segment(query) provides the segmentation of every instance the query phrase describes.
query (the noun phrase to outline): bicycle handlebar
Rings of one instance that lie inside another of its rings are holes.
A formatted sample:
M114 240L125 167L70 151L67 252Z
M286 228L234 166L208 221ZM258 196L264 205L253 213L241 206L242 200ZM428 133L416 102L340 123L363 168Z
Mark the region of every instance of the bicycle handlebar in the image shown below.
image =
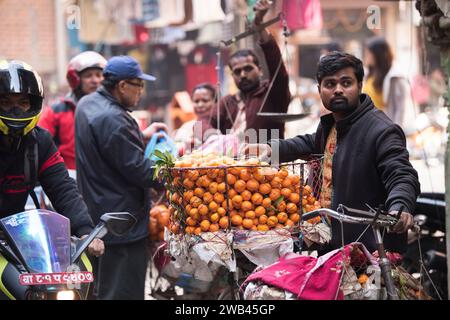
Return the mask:
M349 208L341 204L338 207L337 211L329 209L323 208L311 211L303 214L302 219L307 220L311 219L319 215L323 216L327 215L333 218L342 222L354 224L359 224L372 225L380 227L391 227L395 225L398 221L398 219L385 213L380 213L378 214L370 211L366 211ZM359 217L346 214L350 212L361 215L363 215L366 217Z

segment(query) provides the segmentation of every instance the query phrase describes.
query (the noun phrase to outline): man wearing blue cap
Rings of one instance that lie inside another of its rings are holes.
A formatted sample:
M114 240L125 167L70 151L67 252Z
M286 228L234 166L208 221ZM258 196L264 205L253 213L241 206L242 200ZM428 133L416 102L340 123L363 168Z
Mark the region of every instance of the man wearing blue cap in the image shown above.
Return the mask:
M77 179L78 185L94 222L98 223L101 215L106 212L131 212L139 221L127 235L119 237L108 234L105 238L105 254L98 262L98 269L96 273L98 299L144 299L144 290L147 261L148 212L150 208L149 189L154 183L152 179L153 174L152 161L144 157L145 141L160 130L168 131L164 123L154 123L141 132L138 125L129 112L138 105L143 91L145 81L155 81L154 77L144 73L136 60L128 56L116 56L109 60L104 70L104 79L100 88L95 92L82 98L79 103L75 113L76 121L75 126Z

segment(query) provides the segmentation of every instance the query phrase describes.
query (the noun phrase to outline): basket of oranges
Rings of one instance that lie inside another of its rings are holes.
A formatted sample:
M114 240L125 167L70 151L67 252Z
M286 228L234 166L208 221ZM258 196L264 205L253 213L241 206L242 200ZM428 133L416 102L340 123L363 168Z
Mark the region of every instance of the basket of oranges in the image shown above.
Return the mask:
M168 230L191 235L201 235L202 233L235 230L244 230L264 232L276 229L286 229L293 233L298 232L300 219L303 213L319 208L320 204L317 198L321 167L321 157L310 161L299 161L285 164L275 167L255 159L237 160L229 157L210 154L195 153L172 162L159 170L160 178L164 179L170 205L171 221Z

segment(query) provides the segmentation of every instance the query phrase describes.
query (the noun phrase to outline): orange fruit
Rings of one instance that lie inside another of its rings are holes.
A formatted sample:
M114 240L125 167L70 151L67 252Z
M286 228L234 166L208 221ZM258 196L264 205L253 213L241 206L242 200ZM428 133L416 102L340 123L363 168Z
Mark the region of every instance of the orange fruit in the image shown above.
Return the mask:
M241 180L246 181L250 180L252 176L250 172L248 171L250 170L244 169L242 171L241 169L239 176Z
M185 202L189 202L190 200L194 195L194 191L190 190L186 191L183 194L183 199Z
M221 193L225 193L226 191L226 186L225 182L220 182L222 183L219 183L217 187L217 191Z
M209 209L207 205L203 204L202 204L198 207L198 211L201 216L205 216L209 213Z
M228 217L224 216L225 217L221 217L219 222L219 226L223 229L227 229L229 226L229 221Z
M270 210L266 212L266 215L271 216L277 215L275 214L277 213L273 210Z
M249 190L251 192L255 192L259 190L259 183L258 181L254 179L251 179L247 181L246 186L247 190Z
M282 212L286 211L286 206L287 206L285 201L283 200L282 202L281 200L277 206L277 210L280 212Z
M173 224L172 224L170 228L171 232L175 234L178 234L179 232L180 225L177 223Z
M286 212L290 214L295 213L298 211L297 205L293 203L288 203L286 207Z
M285 223L285 227L286 226L290 228L294 226L294 222L292 220L288 219Z
M254 193L251 198L251 201L255 206L258 205L262 204L263 200L263 196L259 193Z
M235 184L234 185L234 189L239 193L243 192L246 188L246 182L243 180L237 180Z
M231 217L231 223L235 226L239 226L241 225L243 220L241 216L237 214Z
M288 177L289 174L287 170L285 169L281 169L276 175L281 178L284 179L287 177Z
M266 224L270 227L275 227L278 223L278 218L275 216L270 216L268 219Z
M189 216L195 219L194 217L196 217L199 213L199 209L197 208L193 208L189 211L188 215L189 213Z
M262 204L263 207L266 208L267 208L271 207L272 201L270 198L264 198Z
M247 219L243 219L242 224L243 227L247 229L251 229L254 226L253 221L254 220L250 219L246 218Z
M196 170L187 170L185 174L186 174L186 178L187 178L193 181L197 180L199 177L199 172Z
M253 220L253 223L256 227L259 223L259 220L256 216Z
M248 211L253 210L254 206L253 205L250 201L243 201L241 205L241 209L245 212Z
M219 229L220 228L218 224L216 223L212 223L210 226L209 231L212 232L217 232Z
M174 193L171 198L171 201L175 203L179 204L180 199L180 195L178 193Z
M220 217L218 213L212 213L209 218L210 218L210 221L214 223L219 221Z
M303 195L306 195L307 196L311 194L312 192L312 188L308 185L304 185L303 188Z
M193 234L195 230L195 227L191 226L188 226L185 228L185 232L188 234Z
M309 197L308 195L307 201L308 199L308 204L310 205L314 205L314 204L316 201L315 197L311 195Z
M272 201L276 201L281 195L281 193L279 189L272 189L269 195L269 197Z
M285 198L283 199L288 199L292 193L292 191L288 188L283 188L281 191L281 195Z
M211 201L208 206L211 212L217 212L217 210L219 207L219 206L215 201Z
M234 185L236 182L236 178L233 174L229 173L227 174L227 178L226 180L229 185Z
M203 196L203 201L205 204L209 204L212 200L213 202L213 195L211 193L207 192L205 192Z
M210 193L214 195L215 194L218 192L218 184L215 182L213 182L209 184L208 189Z
M272 189L270 184L268 183L264 183L260 184L259 188L259 192L264 195L269 194L271 190Z
M195 183L191 180L189 178L185 178L183 181L183 186L187 189L193 189L195 185Z
M257 225L257 230L260 231L268 231L269 229L269 227L265 224L261 224Z
M268 220L268 217L266 215L262 215L257 219L259 220L259 224L266 224Z
M200 198L203 198L203 196L205 192L203 188L198 187L194 189L194 195Z
M186 224L189 226L195 226L197 223L198 222L190 217L189 216L186 220Z
M194 231L195 236L196 235L200 235L202 231L201 227L196 227Z
M249 201L251 200L252 194L250 191L246 190L244 190L241 194L242 197L244 201Z
M285 188L290 188L292 184L292 182L290 178L288 177L286 177L282 182L282 186Z
M226 209L222 207L220 207L217 209L217 213L218 213L220 217L222 217L226 215Z
M189 213L192 208L193 207L189 204L185 206L185 210L189 215ZM173 207L170 208L173 209Z
M256 217L260 217L260 216L265 214L266 213L266 209L262 206L258 206L255 210L255 213Z
M232 210L234 208L233 204L231 200L227 200L223 201L221 205L222 207L223 208L227 210Z
M202 200L196 196L193 196L190 200L190 202L191 206L195 208L199 207L202 203Z
M258 226L254 225L250 228L250 230L255 231L257 231L257 227Z
M289 201L295 204L298 204L300 200L300 198L299 194L295 193L291 193L291 195L289 197Z
M210 221L206 220L202 220L204 221L201 221L200 226L201 230L205 232L208 231L209 231L210 225L211 225Z
M302 206L304 207L309 204L308 203L306 196L304 196L302 200Z
M297 223L300 219L300 215L298 213L294 213L289 215L289 219L293 221L295 223Z
M212 183L212 180L206 176L205 175L202 183L202 187L206 188L205 189L209 187Z
M260 169L256 169L254 173L253 172L253 177L260 183L264 183L265 181L266 180L264 175L262 174Z
M216 203L222 203L225 199L224 195L220 193L215 193L213 198Z
M300 176L298 175L293 175L289 176L293 185L295 185L299 184L300 180Z
M236 167L232 167L228 169L229 174L231 174L235 176L239 176L240 174L240 169Z
M242 204L243 200L241 195L235 195L232 199L233 204L238 207L239 206Z
M288 216L287 213L283 212L279 212L281 213L278 213L277 218L279 223L284 223L288 220Z
M239 194L232 188L228 191L228 195L231 200L235 195Z
M270 184L272 188L281 188L282 186L282 182L281 178L277 177L275 177L271 180Z
M256 213L254 211L250 210L246 212L245 213L245 218L251 219L255 219L256 215Z

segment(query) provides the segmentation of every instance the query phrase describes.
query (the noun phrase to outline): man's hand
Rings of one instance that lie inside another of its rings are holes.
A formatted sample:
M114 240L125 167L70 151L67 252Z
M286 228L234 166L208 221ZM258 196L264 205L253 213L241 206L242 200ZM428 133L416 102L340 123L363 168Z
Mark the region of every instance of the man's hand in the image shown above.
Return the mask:
M154 123L153 123L145 129L142 132L143 135L145 140L150 140L153 135L154 134L159 131L163 131L168 132L168 129L166 125L167 124L156 122Z
M89 245L88 248L88 253L93 256L98 257L104 254L105 248L104 243L101 239L95 238L94 239ZM81 240L88 236L89 235L84 235L79 239Z
M267 161L269 157L270 158L272 150L270 146L266 144L247 144L242 147L242 148L239 153L241 156L248 157L257 157L262 161Z
M253 9L255 12L255 16L254 21L255 25L260 25L262 22L265 15L270 7L270 6L272 3L272 1L266 0L259 0L255 5Z
M406 212L402 212L402 213L399 220L396 225L392 228L392 231L396 233L404 233L414 225L414 221L413 217L410 213ZM388 215L397 216L398 212L399 211L390 211Z

